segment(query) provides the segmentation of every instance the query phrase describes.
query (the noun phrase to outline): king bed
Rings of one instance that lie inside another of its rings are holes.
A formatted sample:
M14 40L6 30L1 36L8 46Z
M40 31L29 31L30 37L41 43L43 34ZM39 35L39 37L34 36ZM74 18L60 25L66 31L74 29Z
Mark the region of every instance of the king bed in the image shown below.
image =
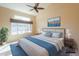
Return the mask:
M18 44L24 51L26 53L30 56L54 56L60 51L61 51L64 46L63 39L64 41L65 35L65 29L63 28L43 28L42 31L42 33L38 35L30 36L25 37L19 40L18 43Z

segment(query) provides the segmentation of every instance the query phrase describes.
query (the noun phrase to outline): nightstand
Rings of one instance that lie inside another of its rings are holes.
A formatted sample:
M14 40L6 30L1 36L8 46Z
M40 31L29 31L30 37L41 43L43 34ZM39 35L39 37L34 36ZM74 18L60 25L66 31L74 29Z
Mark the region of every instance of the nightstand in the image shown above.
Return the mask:
M77 46L73 38L66 38L64 41L64 46L67 47L66 52L69 53L75 53Z

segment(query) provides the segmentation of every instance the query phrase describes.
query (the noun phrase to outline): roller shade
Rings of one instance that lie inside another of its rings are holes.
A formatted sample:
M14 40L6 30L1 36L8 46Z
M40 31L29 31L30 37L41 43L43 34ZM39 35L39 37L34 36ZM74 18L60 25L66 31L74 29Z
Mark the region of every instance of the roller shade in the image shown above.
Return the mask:
M33 24L33 22L31 21L26 21L14 19L10 19L10 22L15 23L22 23Z

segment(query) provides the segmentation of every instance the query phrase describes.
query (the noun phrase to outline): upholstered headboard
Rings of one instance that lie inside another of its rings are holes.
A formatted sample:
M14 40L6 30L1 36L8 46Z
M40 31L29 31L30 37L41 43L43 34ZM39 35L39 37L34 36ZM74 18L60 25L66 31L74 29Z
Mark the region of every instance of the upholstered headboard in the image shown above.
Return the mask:
M62 32L63 33L63 37L64 39L66 35L65 31L65 28L42 28L42 31L46 32L47 31L58 32Z

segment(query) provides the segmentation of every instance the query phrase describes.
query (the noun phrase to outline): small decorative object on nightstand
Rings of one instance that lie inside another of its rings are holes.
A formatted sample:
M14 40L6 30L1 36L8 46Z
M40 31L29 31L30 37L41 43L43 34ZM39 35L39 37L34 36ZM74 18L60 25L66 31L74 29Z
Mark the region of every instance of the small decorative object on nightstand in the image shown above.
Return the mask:
M64 40L64 44L66 48L67 46L66 53L75 53L77 49L77 45L73 38L67 38Z

